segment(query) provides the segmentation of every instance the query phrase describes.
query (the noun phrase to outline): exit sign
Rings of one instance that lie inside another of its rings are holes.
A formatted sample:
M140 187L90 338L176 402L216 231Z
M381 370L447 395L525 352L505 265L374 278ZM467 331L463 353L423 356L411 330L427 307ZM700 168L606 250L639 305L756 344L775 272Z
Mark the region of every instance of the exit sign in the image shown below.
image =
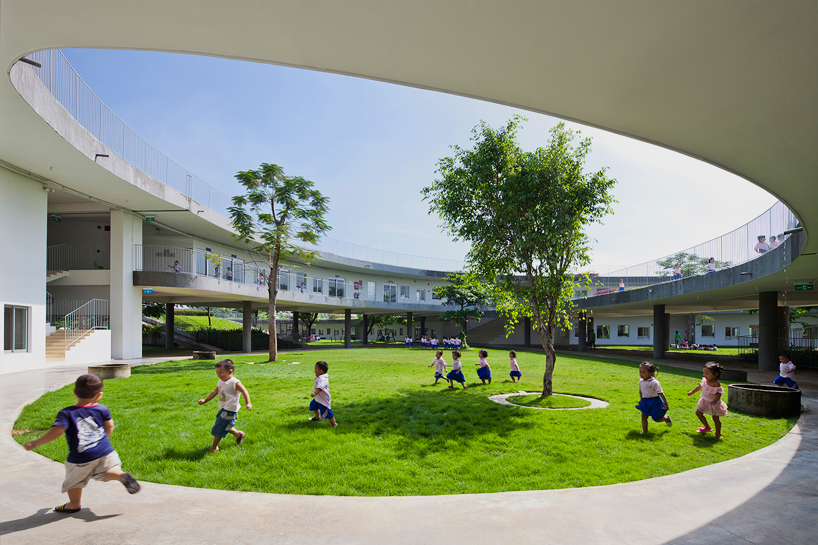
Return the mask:
M153 289L149 288L145 288L144 290L143 288L143 294L151 294L153 293Z
M814 284L812 281L804 282L800 282L796 281L794 284L795 291L814 291Z
M51 217L52 221L59 222L61 222L61 216L57 215L52 215Z
M146 222L155 222L155 217L153 216L146 216L145 219Z

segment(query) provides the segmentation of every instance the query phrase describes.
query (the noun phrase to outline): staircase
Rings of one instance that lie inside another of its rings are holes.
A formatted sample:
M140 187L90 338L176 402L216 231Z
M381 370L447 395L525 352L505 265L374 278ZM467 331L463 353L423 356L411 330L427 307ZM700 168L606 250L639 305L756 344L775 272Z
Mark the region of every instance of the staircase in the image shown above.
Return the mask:
M59 330L46 337L46 361L51 362L64 361L66 356L66 349L65 344L66 330ZM77 342L73 343L69 350L73 347L76 346L90 335L93 331L89 331L84 333ZM79 332L71 332L75 334Z
M65 277L69 275L69 271L59 270L48 270L47 273L46 283Z
M505 340L505 320L501 318L493 318L486 321L480 325L469 330L467 334L467 341L470 346L476 346L492 344L495 340L501 343Z

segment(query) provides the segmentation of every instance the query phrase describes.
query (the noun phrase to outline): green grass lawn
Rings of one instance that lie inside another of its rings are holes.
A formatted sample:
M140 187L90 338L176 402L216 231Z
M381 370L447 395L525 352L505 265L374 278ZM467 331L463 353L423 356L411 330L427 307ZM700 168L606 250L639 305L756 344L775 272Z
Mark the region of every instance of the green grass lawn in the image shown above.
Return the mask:
M684 350L671 347L668 352L687 354L712 355L713 359L715 359L719 356L739 356L738 348L734 347L729 347L719 348L718 351L694 350ZM630 350L646 351L653 352L653 346L619 346L597 345L597 349L607 349Z
M523 377L521 384L510 382L507 351L489 350L494 377L492 385L482 386L476 375L477 352L468 352L463 359L468 389L447 389L444 381L434 387L431 351L371 348L281 354L279 363L261 364L265 356L236 357L236 374L251 392L253 411L241 410L237 427L247 432L247 440L240 446L228 435L219 453L205 455L217 407L215 400L202 407L195 402L213 390L217 379L212 362L187 360L134 368L131 378L106 381L103 403L110 408L117 427L111 439L126 468L140 480L196 487L281 493L376 496L453 494L581 487L626 482L665 475L741 456L776 441L792 427L796 419L773 420L734 413L723 418L724 440L696 434L695 399L684 394L700 382L700 373L666 368L657 375L669 400L675 427L651 423L649 435L640 436L640 413L636 410L638 374L637 363L586 355L558 355L554 384L557 392L597 397L611 402L607 408L572 411L535 410L495 404L486 398L491 394L539 390L545 362L542 352L517 351ZM70 386L48 393L24 409L14 428L21 444L48 429L59 409L74 402ZM328 422L308 423L314 361L328 360L333 407L340 426L333 430ZM37 449L44 455L63 462L68 449L62 439Z

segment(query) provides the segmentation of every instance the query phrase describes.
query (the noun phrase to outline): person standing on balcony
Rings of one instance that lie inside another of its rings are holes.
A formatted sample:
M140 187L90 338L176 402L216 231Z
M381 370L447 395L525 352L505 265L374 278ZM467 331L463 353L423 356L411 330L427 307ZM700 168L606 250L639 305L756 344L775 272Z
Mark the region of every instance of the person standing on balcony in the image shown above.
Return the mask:
M625 286L624 279L620 279L618 291L620 292L624 292L625 290Z
M168 267L171 268L175 271L173 272L177 273L177 274L181 272L181 267L179 264L178 260L171 266Z
M716 272L716 268L715 261L713 257L711 257L708 262L706 266L707 272L707 274L714 273Z
M673 269L672 280L678 280L682 278L681 268L680 263L675 263Z
M766 237L763 235L761 235L756 238L758 238L758 242L754 248L754 251L759 254L764 254L770 250L770 246L766 242Z

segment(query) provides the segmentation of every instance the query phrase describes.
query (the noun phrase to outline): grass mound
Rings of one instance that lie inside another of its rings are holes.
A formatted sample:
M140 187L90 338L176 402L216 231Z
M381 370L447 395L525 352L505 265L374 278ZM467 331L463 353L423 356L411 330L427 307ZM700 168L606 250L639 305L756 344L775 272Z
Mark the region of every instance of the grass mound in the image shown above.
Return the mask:
M213 362L184 360L134 368L131 378L106 381L102 402L110 408L116 425L111 441L123 460L123 467L141 480L195 487L280 493L372 496L456 494L594 486L638 480L670 474L741 456L776 441L792 427L796 419L773 420L735 413L723 418L723 441L694 432L700 425L695 415L696 398L684 395L700 381L701 373L664 367L657 376L668 398L674 427L650 423L650 433L642 437L637 401L638 363L577 354L559 356L553 381L559 392L602 398L611 403L605 410L545 411L495 404L487 396L517 390L538 391L546 361L542 352L518 350L523 382L511 385L506 351L488 350L495 380L483 387L475 372L476 350L463 356L468 389L448 389L443 381L434 387L433 352L420 349L371 348L281 354L279 363L263 363L264 356L235 357L236 375L249 389L254 409L240 411L237 427L248 435L240 447L228 435L218 453L205 455L217 409L216 400L202 407L196 404L217 385ZM22 443L48 430L60 408L75 403L71 385L47 394L25 408L15 425L15 439ZM317 359L329 362L330 388L339 428L332 429L328 422L310 422L308 409ZM62 438L38 449L41 454L63 462L68 450Z
M508 402L529 407L549 408L554 409L577 408L590 406L592 402L585 400L567 396L555 395L543 398L540 394L530 394L526 395L518 395L507 398Z

